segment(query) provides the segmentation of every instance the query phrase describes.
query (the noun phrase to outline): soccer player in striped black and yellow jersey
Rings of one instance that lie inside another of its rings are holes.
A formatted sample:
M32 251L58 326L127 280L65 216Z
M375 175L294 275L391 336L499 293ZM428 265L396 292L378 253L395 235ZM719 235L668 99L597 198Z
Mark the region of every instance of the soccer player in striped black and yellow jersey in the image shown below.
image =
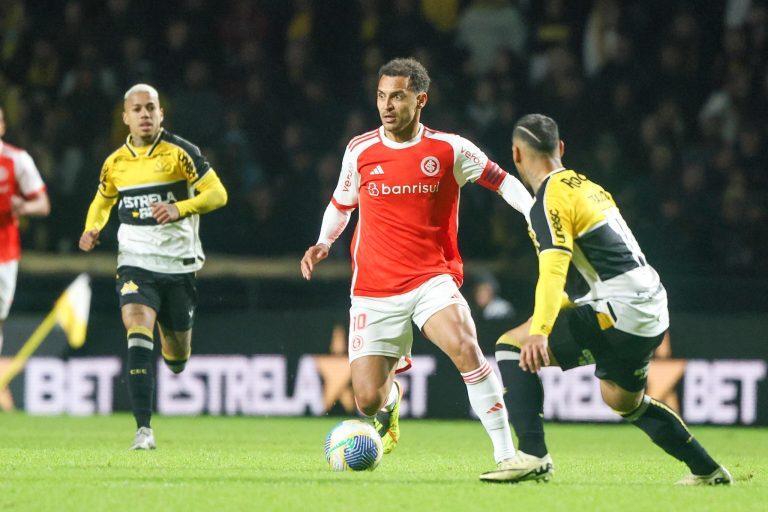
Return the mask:
M149 85L137 84L129 89L124 96L123 120L130 132L125 143L107 158L102 169L97 193L89 208L79 248L87 252L94 248L113 208L117 204L119 223L118 238L119 246L116 290L120 299L121 312L128 339L128 385L132 408L138 428L132 449L153 449L155 442L150 424L154 383L152 367L155 323L159 325L162 355L169 368L176 373L182 372L191 352L191 334L196 303L195 272L203 266L204 256L198 232L200 215L224 206L227 201L227 193L217 175L195 145L162 129L163 116L157 91Z
M654 349L660 344L669 325L666 292L656 271L650 266L610 193L581 173L564 167L561 160L564 149L555 120L539 114L530 114L519 120L513 131L513 159L523 181L536 195L528 217L530 234L539 256L539 272L532 318L501 336L496 346L496 356L507 393L506 398L510 420L520 441L516 458L492 475L499 481L545 480L553 473L553 464L544 441L543 416L543 390L537 372L543 366L560 366L563 370L594 363L604 402L626 420L644 431L652 441L671 455L687 464L692 472L677 483L684 485L709 485L730 484L732 480L727 470L713 460L690 432L681 418L667 406L645 394L647 371Z

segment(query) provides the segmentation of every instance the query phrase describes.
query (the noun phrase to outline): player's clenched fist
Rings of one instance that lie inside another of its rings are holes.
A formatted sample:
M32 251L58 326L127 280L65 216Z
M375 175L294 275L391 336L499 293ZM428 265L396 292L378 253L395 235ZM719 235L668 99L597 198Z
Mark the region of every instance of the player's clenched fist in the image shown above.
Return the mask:
M152 213L153 216L159 224L164 224L178 220L180 216L178 208L175 204L160 202L151 205Z
M315 264L316 264L328 257L330 247L323 243L309 247L306 251L301 261L301 270L303 277L307 280L311 279Z
M79 248L86 252L91 251L95 246L99 244L99 230L95 228L84 232L81 236L79 242Z

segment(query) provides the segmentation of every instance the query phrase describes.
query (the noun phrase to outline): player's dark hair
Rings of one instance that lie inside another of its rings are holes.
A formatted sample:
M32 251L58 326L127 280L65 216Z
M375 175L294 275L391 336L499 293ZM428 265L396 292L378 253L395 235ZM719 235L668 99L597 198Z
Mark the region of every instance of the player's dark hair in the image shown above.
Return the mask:
M513 138L517 137L523 140L536 151L546 154L552 154L559 146L560 138L557 124L552 118L539 114L530 114L519 119L515 125L513 132Z
M413 58L396 58L388 62L380 67L378 75L379 79L383 76L389 76L396 77L400 76L408 78L408 87L418 93L423 92L427 92L431 81L426 69L423 65Z

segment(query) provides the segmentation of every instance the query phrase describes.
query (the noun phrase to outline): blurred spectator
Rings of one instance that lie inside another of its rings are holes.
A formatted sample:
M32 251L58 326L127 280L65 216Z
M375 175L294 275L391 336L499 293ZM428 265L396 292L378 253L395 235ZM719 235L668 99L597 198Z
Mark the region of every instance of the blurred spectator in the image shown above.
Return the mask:
M620 40L619 26L620 8L617 0L596 0L588 16L583 37L583 61L584 71L587 76L592 76L596 74L609 62L614 59L619 50Z
M478 279L473 289L473 299L480 312L480 317L486 320L511 320L515 315L515 309L511 303L499 295L499 284L497 279L491 274L482 274Z
M135 82L155 80L165 93L170 120L185 127L181 135L202 143L232 192L233 202L202 228L209 249L270 256L300 253L317 231L303 219L317 217L335 184L340 164L338 157L351 136L377 128L381 122L369 106L375 92L378 68L389 57L413 55L428 65L435 77L424 122L471 135L485 145L490 156L511 172L509 137L515 120L534 110L557 117L566 141L566 165L590 170L620 198L626 215L651 260L674 270L714 269L731 274L768 266L768 245L763 243L768 212L768 136L764 114L768 109L768 4L761 0L692 3L684 0L647 1L485 0L360 0L282 1L127 0L46 2L0 1L0 98L15 139L45 165L54 215L21 235L50 250L70 251L81 227L83 189L92 190L104 152L124 140L119 93ZM500 205L465 189L459 210L463 253L470 258L531 257L525 227ZM138 23L133 14L152 11Z
M475 75L482 75L488 73L493 66L497 56L502 51L509 50L519 55L524 54L527 35L527 29L523 18L519 10L507 0L474 0L461 12L458 23L456 37L457 46L467 50L470 61L469 67Z

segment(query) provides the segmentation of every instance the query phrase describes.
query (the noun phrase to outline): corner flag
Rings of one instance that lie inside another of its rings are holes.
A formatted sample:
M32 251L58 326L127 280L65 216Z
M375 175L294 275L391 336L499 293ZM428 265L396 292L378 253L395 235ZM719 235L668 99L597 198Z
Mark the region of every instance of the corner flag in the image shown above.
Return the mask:
M8 366L4 374L0 376L0 391L7 387L10 382L24 367L28 359L57 324L62 328L67 337L69 345L73 348L78 348L82 346L85 340L91 298L90 279L88 275L83 272L74 280L57 300L54 307L25 343Z
M75 279L58 299L54 307L57 322L66 335L70 347L77 349L83 345L85 340L91 300L91 292L89 275L82 273Z

